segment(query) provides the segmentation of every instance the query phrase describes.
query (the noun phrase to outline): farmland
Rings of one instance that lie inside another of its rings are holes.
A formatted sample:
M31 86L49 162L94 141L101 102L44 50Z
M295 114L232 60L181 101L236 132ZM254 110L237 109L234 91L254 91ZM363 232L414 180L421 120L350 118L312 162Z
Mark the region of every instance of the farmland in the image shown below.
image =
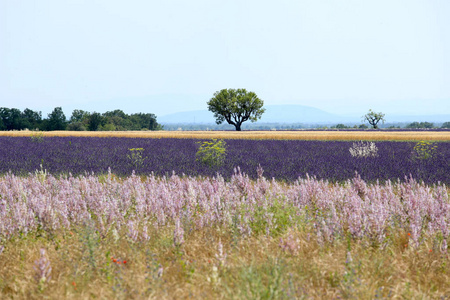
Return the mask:
M265 139L294 140L338 140L342 141L357 140L375 140L384 141L388 140L403 141L419 141L423 140L430 141L450 141L450 130L434 131L389 130L375 131L368 130L356 131L306 131L300 130L298 131L243 131L239 132L233 131L104 131L94 132L54 131L42 133L45 136L50 137L54 136L63 137L71 137L75 136L82 137L117 137L140 138L172 138L205 139L215 138L222 139L252 139L256 140ZM36 135L36 132L30 131L2 131L0 136L31 136Z
M143 299L203 298L242 299L404 298L409 299L450 297L448 244L450 224L449 175L450 140L448 132L260 132L226 133L168 132L103 133L92 135L57 132L40 136L35 133L13 132L0 137L0 275L0 297L26 299L94 298ZM198 142L210 138L226 138L226 155L223 165L211 166L196 160ZM369 155L354 150L356 140L375 141L372 145L362 143Z

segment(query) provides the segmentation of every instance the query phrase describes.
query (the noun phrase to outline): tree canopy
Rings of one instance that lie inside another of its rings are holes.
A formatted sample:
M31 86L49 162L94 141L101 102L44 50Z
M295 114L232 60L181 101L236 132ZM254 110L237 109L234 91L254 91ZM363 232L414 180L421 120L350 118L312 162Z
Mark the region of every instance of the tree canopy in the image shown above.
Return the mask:
M369 109L369 112L365 115L363 116L363 120L365 120L374 128L372 129L377 129L378 127L377 125L381 120L384 124L385 120L385 117L384 119L385 114L381 113L382 112L377 113Z
M223 89L216 92L213 97L207 103L209 111L213 112L217 124L221 124L225 121L229 124L234 125L237 131L240 131L242 123L248 120L254 122L260 119L265 110L263 107L264 102L260 99L257 96L254 92L249 92L245 89Z
M103 130L107 131L130 130L159 130L163 128L156 120L156 115L149 113L138 113L129 115L118 109L101 114L97 112L92 113L87 111L77 109L73 110L71 117L68 121L61 107L56 107L52 112L48 114L48 118L42 119L42 113L27 108L22 112L16 108L10 108L0 107L0 130L41 130L45 131L56 130L62 130L81 131L88 130L92 131Z

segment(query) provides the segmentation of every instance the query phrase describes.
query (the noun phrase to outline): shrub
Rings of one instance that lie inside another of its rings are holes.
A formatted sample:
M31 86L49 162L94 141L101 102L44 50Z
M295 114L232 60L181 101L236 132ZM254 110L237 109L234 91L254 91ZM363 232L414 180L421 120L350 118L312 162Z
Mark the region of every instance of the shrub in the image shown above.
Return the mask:
M432 142L422 141L420 141L414 146L413 151L413 157L415 158L424 160L432 158L436 154L437 150L437 144Z
M30 137L33 142L42 142L44 139L44 132L40 131L36 131L38 132L32 133Z
M349 149L350 152L353 157L374 157L378 156L378 149L374 142L365 142L361 141L359 142L355 142Z
M226 141L222 140L213 139L210 141L197 142L200 146L196 154L196 161L199 161L211 167L215 166L219 166L223 164L225 159L226 153Z
M131 162L136 169L142 166L146 158L143 157L143 154L144 148L129 148L130 154L127 155L127 157Z

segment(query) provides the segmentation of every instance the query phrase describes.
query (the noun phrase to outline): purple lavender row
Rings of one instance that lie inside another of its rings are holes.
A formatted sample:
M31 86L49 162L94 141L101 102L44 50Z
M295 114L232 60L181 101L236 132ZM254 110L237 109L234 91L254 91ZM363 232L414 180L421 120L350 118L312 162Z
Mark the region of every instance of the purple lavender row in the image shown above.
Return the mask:
M212 226L222 226L233 229L236 234L243 236L258 234L272 234L283 227L308 226L317 233L320 242L331 242L338 237L366 238L383 245L389 235L408 232L413 245L418 246L425 238L434 237L441 242L441 249L446 250L450 231L450 207L448 190L445 185L428 186L411 179L401 183L368 184L357 176L343 184L307 178L287 184L260 176L255 182L238 170L228 182L221 176L206 178L181 177L174 175L167 177L148 176L144 181L138 176L133 175L120 181L109 175L102 179L93 175L63 178L56 178L50 175L38 174L25 177L20 177L10 174L0 178L0 239L8 239L19 233L25 234L38 230L53 230L75 228L79 225L92 224L104 236L117 230L126 230L133 241L149 240L148 228L174 227L174 243L183 244L185 232Z
M191 139L168 139L112 138L78 137L45 137L42 142L34 142L28 137L0 137L0 173L4 174L10 171L17 175L26 175L40 168L41 162L44 169L53 174L67 174L80 175L93 172L97 174L107 173L109 168L115 175L128 176L134 171L138 174L148 175L152 173L157 175L176 174L194 176L214 176L217 172L227 179L231 178L234 168L239 167L252 178L256 178L256 169L260 164L265 171L264 175L268 178L274 178L291 182L308 174L317 178L341 182L353 177L356 171L365 180L370 182L403 179L409 176L429 184L438 183L450 183L450 142L437 143L437 149L432 157L425 159L414 159L414 142L376 142L379 154L375 157L354 157L348 152L353 143L344 141L244 140L227 140L227 153L224 165L212 168L196 160L197 140ZM133 164L128 157L132 148L142 148L142 164Z

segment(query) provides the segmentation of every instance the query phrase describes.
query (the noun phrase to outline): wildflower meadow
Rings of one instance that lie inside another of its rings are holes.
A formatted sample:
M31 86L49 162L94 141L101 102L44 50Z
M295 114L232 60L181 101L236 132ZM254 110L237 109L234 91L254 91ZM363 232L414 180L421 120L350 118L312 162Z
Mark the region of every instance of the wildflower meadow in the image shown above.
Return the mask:
M450 235L449 165L450 143L429 141L340 141L240 140L151 139L80 137L0 137L0 280L0 298L5 299L378 299L450 299L449 239Z

